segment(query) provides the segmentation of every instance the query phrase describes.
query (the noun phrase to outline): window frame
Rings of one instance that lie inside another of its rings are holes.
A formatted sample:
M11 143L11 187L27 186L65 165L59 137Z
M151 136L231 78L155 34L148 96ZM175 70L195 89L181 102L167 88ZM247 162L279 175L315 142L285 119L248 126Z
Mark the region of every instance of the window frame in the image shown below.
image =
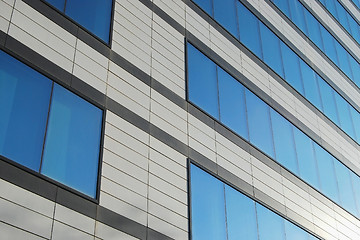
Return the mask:
M103 158L104 140L105 134L106 112L106 108L95 101L89 97L68 85L67 85L62 81L49 73L29 60L22 57L8 49L0 47L0 51L2 51L18 61L23 64L47 78L55 84L55 83L91 104L98 108L102 111L102 117L100 133L99 146L98 166L96 182L96 192L94 198L79 191L73 188L55 180L25 166L0 154L0 161L4 161L18 168L50 183L56 186L74 194L78 196L86 199L96 204L99 204L100 191L101 183L101 177ZM45 140L48 124L46 123L45 129L44 142ZM50 107L47 109L48 113L47 122L48 122ZM51 103L51 98L50 100L49 106ZM39 161L42 161L42 156L41 158ZM44 147L43 143L42 150Z

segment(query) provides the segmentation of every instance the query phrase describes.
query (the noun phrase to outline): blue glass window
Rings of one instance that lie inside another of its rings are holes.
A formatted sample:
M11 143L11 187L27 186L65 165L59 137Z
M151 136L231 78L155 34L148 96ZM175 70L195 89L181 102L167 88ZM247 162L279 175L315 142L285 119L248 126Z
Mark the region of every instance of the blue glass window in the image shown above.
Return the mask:
M272 0L276 5L277 6L279 7L282 12L283 12L288 16L290 16L289 3L289 1L279 0Z
M352 184L354 192L356 205L357 209L357 217L360 217L360 178L356 175L354 173L350 172Z
M360 116L359 112L358 112L353 108L351 106L350 111L353 121L354 125L353 124L356 137L357 142L359 142L360 140L360 124L357 123L360 123Z
M226 214L228 233L228 240L249 239L257 239L257 228L255 206L255 202L250 199L239 192L232 188L225 184L226 208Z
M334 158L329 154L322 148L317 144L314 144L315 152L316 157L319 169L319 178L321 186L321 191L327 196L328 196L334 201L339 204L339 196L337 183L335 174L334 163Z
M303 7L300 2L297 1L299 0L289 0L289 1L291 16L292 21L305 33L307 34L307 25L306 27L304 12Z
M341 201L343 207L349 211L353 213L356 213L357 209L356 210L355 196L353 190L352 182L350 176L350 171L343 165L339 162L338 161L334 161L336 176L339 188L340 201Z
M220 112L220 121L226 125L246 139L249 140L248 134L247 121L245 99L245 89L237 80L230 76L230 75L220 68L218 68L219 90Z
M280 42L279 38L262 23L260 23L261 43L262 43L263 57L264 62L270 66L274 71L282 77L284 78L283 65L281 57L280 46Z
M356 139L351 115L349 105L337 92L334 92L335 99L339 115L340 125L343 130L354 139Z
M337 0L333 1L335 4L336 9L338 17L339 18L337 18L342 26L346 29L350 29L349 26L349 24L346 11Z
M299 92L303 95L304 95L304 89L301 77L300 68L299 57L287 46L282 42L281 43L281 47L282 59L286 59L284 62L285 80L293 87Z
M294 128L294 135L298 161L300 174L301 178L313 186L317 189L320 189L319 185L317 169L317 163L314 154L313 143L311 139L306 136L306 135L296 128Z
M322 26L320 26L320 31L322 36L324 47L324 51L329 58L337 65L339 65L339 64L336 52L335 41L334 39L326 29Z
M339 61L340 69L348 76L349 76L351 80L353 77L351 70L350 64L348 60L349 55L348 54L344 48L338 43L335 44L336 48L337 54Z
M23 165L36 171L39 171L41 157L45 132L46 121L48 113L52 82L42 75L0 50L0 111L1 115L0 120L0 154Z
M211 16L213 16L213 11L212 11L213 9L212 4L213 0L192 0L197 4L206 12Z
M45 145L44 149L43 164L40 172L48 176L73 188L78 189L87 195L92 196L96 195L99 156L102 115L102 111L59 85L55 84L51 103L49 120Z
M222 25L234 36L238 38L239 36L237 22L236 10L235 1L239 1L237 0L214 0L213 5L214 3L214 18Z
M0 50L0 111L2 115L0 119L0 154L26 167L38 172L92 197L96 197L102 121L102 110L79 97L5 53Z
M319 23L309 11L304 11L304 13L306 20L309 37L323 52L324 50L324 48L321 35Z
M188 64L188 87L189 89L188 94L189 100L195 104L203 109L211 115L217 119L219 119L218 89L217 82L216 65L208 58L190 44L187 44Z
M51 4L67 15L95 35L104 41L104 42L109 43L110 37L111 14L113 1L111 0L50 0L46 0Z
M308 240L309 234L301 229L295 225L288 221L285 221L285 229L286 239L289 240Z
M339 122L337 111L336 103L335 102L334 91L326 82L322 81L318 81L322 100L322 104L324 109L324 113L336 124L339 126L340 125Z
M315 73L304 61L300 60L300 65L302 80L304 87L305 97L310 100L310 102L316 106L316 107L322 111L323 111L318 83ZM322 79L319 80L323 81Z
M237 2L238 17L239 19L238 21L239 25L240 37L240 41L246 46L253 52L255 53L255 55L262 59L262 54L260 38L259 25L259 20L244 6L238 1Z
M273 212L257 203L256 205L256 209L258 221L259 229L259 240L269 240L267 239L285 240L284 221L281 217L273 213Z
M298 165L297 160L293 132L293 127L288 121L275 111L271 109L270 111L271 115L271 119L273 132L274 136L274 143L276 156L276 160L295 174L299 175Z
M250 142L256 146L267 154L273 158L275 158L273 140L271 127L270 116L270 110L269 106L265 104L262 100L248 90L245 91L248 118L249 132L249 136Z
M191 206L192 228L192 239L197 240L203 239L208 240L212 239L217 240L226 239L225 203L224 196L224 184L212 176L195 166L191 164Z

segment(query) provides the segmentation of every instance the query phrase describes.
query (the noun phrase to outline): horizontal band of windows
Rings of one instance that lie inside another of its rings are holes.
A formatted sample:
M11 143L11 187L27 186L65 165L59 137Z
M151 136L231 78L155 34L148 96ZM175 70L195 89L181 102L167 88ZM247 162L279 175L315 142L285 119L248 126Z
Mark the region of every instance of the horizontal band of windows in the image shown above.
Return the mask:
M318 0L341 25L355 40L358 43L360 43L360 30L358 22L353 18L353 17L344 7L338 0Z
M89 0L85 3L80 1L74 0L43 0L50 4L62 13L69 17L77 23L78 23L90 32L103 41L107 44L111 43L110 42L110 38L112 19L113 0Z
M193 164L190 164L190 186L191 226L191 236L193 240L210 239L215 239L219 240L224 239L239 239L258 240L268 239L291 240L295 239L304 240L318 239L317 238L253 200L201 169Z
M350 0L359 10L360 8L360 1L358 0Z
M103 111L61 86L4 52L0 50L0 111L2 115L0 122L0 154L24 166L73 188L91 197L96 198L98 187L98 176L99 168L101 135L103 120Z
M345 132L349 136L359 144L360 142L360 130L355 123L360 121L360 113L352 106L336 91L278 37L249 10L237 0L227 0L225 3L214 0L214 5L212 10L211 0L208 0L205 5L205 0L198 4L207 11L214 12L213 17L218 21L256 55L261 59L290 85ZM314 30L318 35L321 31ZM312 20L317 21L311 14ZM282 3L287 4L287 1L281 1ZM358 76L360 77L360 71Z
M242 137L305 181L354 215L360 218L360 178L354 173L291 123L230 75L189 43L187 46L188 100L193 103L238 134Z

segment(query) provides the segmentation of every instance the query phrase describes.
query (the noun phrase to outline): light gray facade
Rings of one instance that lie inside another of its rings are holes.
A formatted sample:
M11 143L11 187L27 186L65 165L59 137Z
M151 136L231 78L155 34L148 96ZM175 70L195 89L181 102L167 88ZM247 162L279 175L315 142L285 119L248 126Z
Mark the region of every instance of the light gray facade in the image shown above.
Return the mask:
M98 200L87 199L27 171L7 161L0 160L0 239L189 239L190 229L188 179L188 165L191 160L257 201L321 239L336 239L341 240L360 239L360 220L329 199L260 151L186 100L186 41L189 41L229 72L276 110L353 171L360 176L360 146L219 25L190 0L115 0L112 27L112 36L110 46L105 45L64 16L40 0L0 0L0 48L49 77L102 107L105 112ZM356 109L360 111L360 89L353 83L292 23L268 0L241 1L313 68ZM360 60L360 47L318 1L301 0L313 13L356 58ZM360 22L360 12L350 0L340 0L348 10Z

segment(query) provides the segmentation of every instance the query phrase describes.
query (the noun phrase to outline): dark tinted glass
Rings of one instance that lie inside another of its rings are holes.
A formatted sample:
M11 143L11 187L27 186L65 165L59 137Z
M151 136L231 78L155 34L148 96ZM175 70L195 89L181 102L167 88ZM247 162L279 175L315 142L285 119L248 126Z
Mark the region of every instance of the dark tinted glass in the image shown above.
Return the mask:
M108 43L110 35L110 24L111 18L112 0L67 0L65 12L67 15L79 23L91 32L103 40Z
M293 126L284 118L278 113L271 109L270 111L271 115L271 119L274 138L274 143L276 156L276 160L284 166L294 173L298 175L299 174L297 161L294 141L293 130L292 131Z
M220 68L218 68L219 88L220 114L220 121L230 128L243 137L248 140L248 133L246 112L245 97L245 90L243 86L235 79L223 70Z
M44 150L43 163L41 173L82 192L90 196L95 197L96 193L99 157L100 140L102 117L102 111L98 108L55 83L53 92L49 119L45 145Z
M225 184L226 208L226 215L227 225L228 239L231 240L245 239L252 240L257 240L257 228L255 208L255 202L242 194L236 190L232 188Z
M259 240L285 240L284 223L284 219L279 216L273 213L273 212L257 203L256 206L257 216L258 222Z
M311 139L306 136L306 135L296 128L294 128L294 132L295 142L300 173L300 177L317 189L320 189L319 185L317 169L317 163L314 154L313 143Z
M216 65L208 58L190 44L187 44L188 64L188 94L189 100L206 111L208 113L217 119L219 119L218 95L217 82Z
M197 240L219 240L226 239L226 225L225 212L224 189L224 184L212 176L193 165L191 165L191 201L192 233L192 239Z
M250 142L256 146L261 150L273 158L275 158L273 140L270 119L270 109L268 105L267 105L260 99L255 95L249 91L245 89L247 111L248 115L249 135Z
M236 8L235 1L239 1L237 0L214 0L213 5L214 3L214 18L227 30L233 35L238 38L239 36L237 23Z
M260 21L261 44L262 42L263 58L264 62L270 66L274 71L282 77L284 78L283 67L281 56L280 47L280 42L279 38L262 23Z
M259 20L245 7L238 1L236 1L237 3L238 15L239 21L240 41L246 46L257 56L262 59L262 54L260 38L259 25Z
M281 49L282 57L285 61L284 62L285 80L294 88L303 95L304 95L304 90L302 81L301 77L300 68L299 57L287 46L282 42L281 43Z
M0 154L8 158L36 171L39 171L41 157L45 133L46 120L48 114L50 97L52 82L45 77L2 51L0 51L0 145Z

